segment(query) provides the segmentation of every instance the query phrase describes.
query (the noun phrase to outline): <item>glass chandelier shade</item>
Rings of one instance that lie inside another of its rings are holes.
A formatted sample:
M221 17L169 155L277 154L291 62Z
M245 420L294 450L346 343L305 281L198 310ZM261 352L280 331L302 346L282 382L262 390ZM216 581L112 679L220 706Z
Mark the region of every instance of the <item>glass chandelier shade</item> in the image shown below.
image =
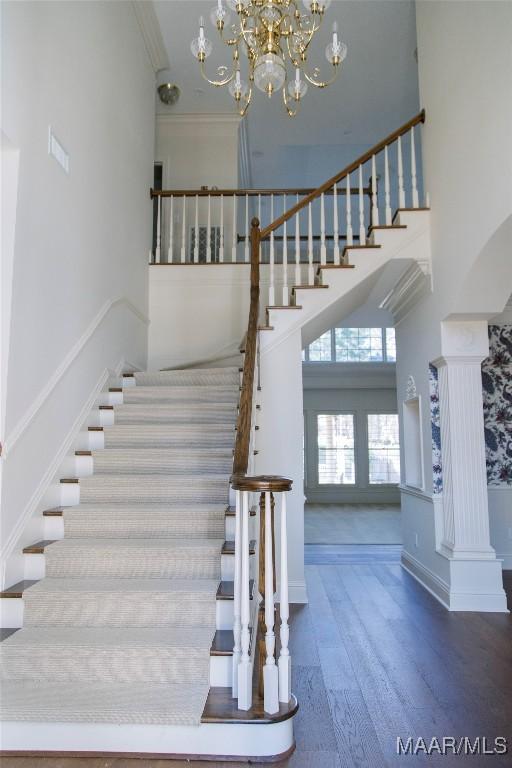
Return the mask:
M210 21L217 30L221 40L231 52L232 67L219 66L215 77L209 77L204 64L213 51L212 42L206 37L203 17L199 21L199 35L191 43L191 52L200 64L201 74L207 82L216 87L227 86L239 112L243 116L249 107L255 88L265 93L269 98L281 91L285 108L289 116L295 116L302 100L308 91L308 84L318 88L324 88L334 82L347 55L347 46L339 39L337 25L333 25L331 42L325 48L325 58L333 70L327 79L321 79L319 68L315 66L311 68L308 61L312 41L324 22L325 13L331 4L331 0L217 0L217 4L211 10ZM235 21L231 23L228 8L236 13Z

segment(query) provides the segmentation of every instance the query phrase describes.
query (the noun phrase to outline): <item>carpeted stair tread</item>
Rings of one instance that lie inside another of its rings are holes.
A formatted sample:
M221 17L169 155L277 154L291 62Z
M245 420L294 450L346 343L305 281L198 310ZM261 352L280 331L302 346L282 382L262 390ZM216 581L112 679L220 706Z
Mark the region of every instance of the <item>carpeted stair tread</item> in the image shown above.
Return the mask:
M240 376L238 367L227 367L225 368L188 369L160 372L136 372L134 376L137 386L156 386L189 385L208 386L231 385L239 384Z
M209 652L215 631L214 627L116 628L102 627L25 627L11 636L0 645L0 679L23 679L57 681L140 682L198 683L207 682L209 678Z
M203 474L196 476L151 474L129 475L116 474L94 475L80 479L80 499L82 503L121 502L139 503L193 502L227 503L229 487L229 474Z
M79 722L125 724L199 725L209 689L208 682L199 684L187 684L185 696L182 684L155 683L111 683L85 682L78 686L74 683L60 683L52 682L40 683L24 681L5 681L2 686L2 695L0 699L0 718L5 721L54 722Z
M182 404L122 404L114 406L114 418L116 424L211 424L222 424L234 426L237 415L236 405L227 403L213 405L202 403L190 405Z
M214 448L206 449L199 447L186 449L158 448L125 448L96 450L92 451L94 474L133 473L141 474L146 473L163 473L167 474L176 473L188 474L205 473L219 473L229 474L232 468L233 462L232 451L227 448Z
M163 578L220 579L221 567L221 552L224 539L133 539L69 538L54 542L45 549L46 576L56 578L78 578L102 576L124 578Z
M81 504L63 509L63 514L65 537L101 537L114 538L118 537L161 538L219 538L224 537L226 504L140 504Z
M206 403L210 404L225 403L238 403L240 393L238 381L235 385L203 386L192 385L186 386L140 386L123 388L123 404L174 403Z
M232 449L234 444L235 436L234 425L228 425L221 423L213 423L209 424L178 425L158 424L151 424L133 425L125 424L109 426L103 429L105 448L142 447L170 447L187 449L191 447L220 447Z
M218 579L131 579L101 578L67 579L45 578L23 591L24 609L24 626L154 627L191 626L215 626L216 606L215 599L219 585Z

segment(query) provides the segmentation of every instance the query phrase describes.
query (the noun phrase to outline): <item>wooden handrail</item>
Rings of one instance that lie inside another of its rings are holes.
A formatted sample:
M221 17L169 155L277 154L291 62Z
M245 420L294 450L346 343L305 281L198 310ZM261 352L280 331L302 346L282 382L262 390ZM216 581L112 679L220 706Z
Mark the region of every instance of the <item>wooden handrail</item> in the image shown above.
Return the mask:
M420 113L371 148L318 188L310 193L294 206L287 211L266 227L260 231L260 238L264 239L281 226L311 202L327 192L351 173L383 150L387 146L409 131L413 127L418 124L425 122L425 110L422 110Z
M243 370L242 389L240 399L238 425L236 435L233 468L233 476L242 476L247 474L250 444L254 380L256 363L260 289L259 284L259 272L260 230L258 218L253 218L251 224L251 267L250 290L250 304L248 326L245 341L245 353Z
M252 197L276 195L277 196L308 195L316 191L316 188L298 188L264 189L200 189L196 190L190 189L185 190L181 189L173 190L174 189L158 190L150 188L150 198L185 197L218 197L222 196L229 197ZM371 186L363 187L363 193L367 195L371 195ZM357 194L359 190L353 187L350 194ZM340 189L337 194L346 194L346 189ZM325 194L332 194L333 190L328 190Z

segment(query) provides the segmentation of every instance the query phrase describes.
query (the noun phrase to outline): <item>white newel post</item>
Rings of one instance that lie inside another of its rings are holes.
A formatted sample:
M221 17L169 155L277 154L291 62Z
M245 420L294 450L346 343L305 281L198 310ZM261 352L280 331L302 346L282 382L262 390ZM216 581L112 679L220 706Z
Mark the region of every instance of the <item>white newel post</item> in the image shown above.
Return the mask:
M280 637L281 646L278 664L279 688L279 702L288 703L291 696L291 659L289 649L289 623L288 570L287 514L286 509L286 493L282 492L281 497L280 545L280 616L281 620Z
M442 497L444 529L441 551L450 561L450 609L458 610L506 611L506 598L502 587L501 566L490 543L487 481L482 393L481 363L488 354L487 322L483 321L471 322L442 322L442 356L434 361L439 373L439 388L443 490Z
M415 137L414 126L410 129L411 155L411 177L412 199L412 208L419 208L419 198L417 186L416 154L415 151Z
M271 493L267 491L265 495L265 593L264 597L265 605L265 642L266 658L263 670L264 696L264 710L270 714L277 712L279 708L278 677L278 669L275 662L274 603L273 546L272 548L273 533L272 524Z
M241 658L241 587L242 569L241 546L242 531L241 531L242 501L242 492L237 489L236 495L235 530L235 558L234 581L234 607L233 630L234 642L232 664L232 694L233 698L237 698L238 694L238 670Z
M252 707L252 666L250 656L250 605L249 582L250 575L249 564L249 495L247 491L242 491L241 520L242 525L241 548L241 653L237 679L238 701L238 708L246 711Z

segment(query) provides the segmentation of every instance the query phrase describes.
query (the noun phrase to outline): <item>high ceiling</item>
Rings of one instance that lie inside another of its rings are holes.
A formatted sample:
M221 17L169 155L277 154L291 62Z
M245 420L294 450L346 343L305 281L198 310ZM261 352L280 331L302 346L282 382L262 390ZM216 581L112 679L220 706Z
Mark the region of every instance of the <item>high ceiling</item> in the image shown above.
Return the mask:
M324 53L333 20L338 20L341 37L348 45L348 54L338 81L324 91L310 87L298 116L292 120L285 115L279 94L270 99L258 91L246 117L251 179L253 187L317 185L419 111L416 52L415 6L412 0L334 0L326 14L325 24L313 43L318 55L313 64L321 64L325 73L329 68ZM180 113L225 113L233 111L233 101L226 88L212 88L201 77L198 65L190 51L190 40L197 35L199 15L207 19L207 34L214 44L214 52L207 62L210 77L220 64L230 65L230 53L219 40L216 30L210 25L209 14L216 0L155 0L154 4L169 57L173 79L181 87L181 99L174 108L159 107L159 111L172 111Z

